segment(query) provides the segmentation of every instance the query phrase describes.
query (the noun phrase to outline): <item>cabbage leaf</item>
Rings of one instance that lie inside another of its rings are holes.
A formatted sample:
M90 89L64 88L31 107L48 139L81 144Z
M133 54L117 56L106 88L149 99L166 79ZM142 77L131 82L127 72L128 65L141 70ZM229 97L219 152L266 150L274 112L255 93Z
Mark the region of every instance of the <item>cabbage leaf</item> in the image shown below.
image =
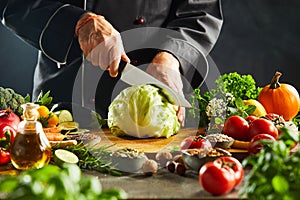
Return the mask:
M109 106L108 119L108 126L113 134L117 136L122 136L126 135L139 138L157 137L164 137L168 138L178 132L180 128L180 124L178 121L174 107L174 105L170 103L168 99L161 89L152 85L144 84L146 85L134 85L123 90L113 101Z

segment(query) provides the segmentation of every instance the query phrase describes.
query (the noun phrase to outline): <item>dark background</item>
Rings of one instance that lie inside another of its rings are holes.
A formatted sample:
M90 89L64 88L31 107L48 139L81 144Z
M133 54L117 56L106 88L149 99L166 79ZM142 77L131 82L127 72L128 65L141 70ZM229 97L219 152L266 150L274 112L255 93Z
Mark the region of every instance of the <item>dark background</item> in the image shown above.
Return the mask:
M296 0L223 0L224 25L218 41L210 55L217 66L221 73L237 72L241 74L252 74L256 81L258 86L263 86L269 83L276 70L284 73L280 81L294 85L299 92L300 86L300 80L298 76L300 61L300 27L299 23L300 19L300 1ZM27 44L22 41L1 25L0 26L0 86L13 88L15 91L24 95L28 93L31 94L32 86L33 73L37 57L37 51Z

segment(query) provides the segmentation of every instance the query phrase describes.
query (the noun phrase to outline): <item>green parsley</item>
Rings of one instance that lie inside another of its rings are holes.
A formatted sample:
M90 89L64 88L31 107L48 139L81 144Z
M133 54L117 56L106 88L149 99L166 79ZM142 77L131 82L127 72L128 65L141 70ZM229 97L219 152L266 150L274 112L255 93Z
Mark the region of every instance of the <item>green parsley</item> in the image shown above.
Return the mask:
M261 151L257 154L252 154L243 161L243 165L251 167L250 173L246 175L244 180L245 184L240 193L241 196L247 196L247 199L264 200L290 200L299 199L300 191L300 152L299 150L294 152L291 150L295 143L300 141L299 133L287 128L281 128L282 133L276 142L261 141L264 145Z

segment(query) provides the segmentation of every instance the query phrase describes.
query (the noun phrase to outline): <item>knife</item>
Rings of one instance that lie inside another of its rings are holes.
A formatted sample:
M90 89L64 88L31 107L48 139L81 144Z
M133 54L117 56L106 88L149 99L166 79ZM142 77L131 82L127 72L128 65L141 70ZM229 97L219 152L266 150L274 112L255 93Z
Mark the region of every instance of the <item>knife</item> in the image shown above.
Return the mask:
M135 66L129 63L124 63L126 62L121 61L120 67L121 75L120 79L126 83L130 85L131 85L152 84L160 88L163 92L174 105L177 105L183 107L190 108L192 107L190 103L182 96L168 86L152 76Z

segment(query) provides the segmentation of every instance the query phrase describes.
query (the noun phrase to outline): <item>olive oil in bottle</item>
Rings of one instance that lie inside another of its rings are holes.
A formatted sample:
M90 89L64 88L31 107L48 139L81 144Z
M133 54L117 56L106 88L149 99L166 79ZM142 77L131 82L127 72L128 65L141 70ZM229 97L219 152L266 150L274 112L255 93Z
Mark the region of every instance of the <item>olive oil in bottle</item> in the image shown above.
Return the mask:
M37 120L39 115L37 110L39 105L32 103L27 103L22 105L23 111L23 115L24 119L20 122L16 136L13 144L11 148L11 161L13 165L16 169L22 170L35 169L41 168L49 163L51 156L51 147L49 142L43 130L41 123Z

